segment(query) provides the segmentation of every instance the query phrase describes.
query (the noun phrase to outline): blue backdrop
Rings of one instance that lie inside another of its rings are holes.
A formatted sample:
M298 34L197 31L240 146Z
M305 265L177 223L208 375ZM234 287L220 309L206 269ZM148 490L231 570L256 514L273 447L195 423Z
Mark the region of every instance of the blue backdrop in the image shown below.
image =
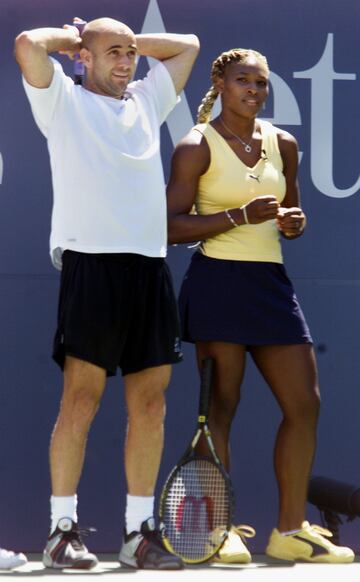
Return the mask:
M310 221L304 238L284 244L285 259L315 339L323 401L314 473L360 485L359 460L360 365L358 334L360 323L358 300L360 277L357 242L360 182L359 41L360 3L356 0L221 0L182 1L164 0L61 0L0 0L0 60L1 82L0 105L0 383L0 544L24 550L41 551L47 534L49 501L48 443L61 396L61 374L50 358L55 319L59 278L49 262L48 245L52 191L46 143L34 123L21 84L20 74L13 57L13 39L22 30L45 26L60 26L77 15L89 20L101 16L110 16L127 22L135 31L195 32L203 46L181 103L163 127L163 155L166 177L173 146L194 122L197 107L209 85L210 62L223 50L238 46L255 48L267 55L272 72L272 93L263 116L297 136L302 154L300 172L303 205ZM258 533L250 548L262 553L270 529L276 524L277 495L272 466L272 449L280 414L265 384L249 360L240 408L232 431L233 477L237 499L237 521L253 524ZM97 551L118 551L123 523L125 489L122 452L126 420L120 375L110 382L90 435L85 467L79 490L80 524L97 526L99 532L89 543ZM192 433L196 415L198 384L192 345L184 345L185 363L175 367L168 395L167 437L159 484L164 478ZM169 258L177 289L192 253L185 246L170 247ZM342 540L359 550L360 520L341 527ZM145 73L148 65L145 59L139 63L137 75ZM309 519L319 521L317 511L309 506ZM72 66L62 58L70 73Z

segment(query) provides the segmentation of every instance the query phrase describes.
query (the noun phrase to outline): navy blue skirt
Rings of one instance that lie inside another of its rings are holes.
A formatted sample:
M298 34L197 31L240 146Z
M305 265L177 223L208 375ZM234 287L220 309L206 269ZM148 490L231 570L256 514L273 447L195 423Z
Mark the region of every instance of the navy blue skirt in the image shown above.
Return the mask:
M183 281L179 298L179 305L182 329L182 339L189 342L204 341L221 341L249 346L256 345L277 345L312 343L310 332L291 283L282 264L275 263L216 259L195 252Z

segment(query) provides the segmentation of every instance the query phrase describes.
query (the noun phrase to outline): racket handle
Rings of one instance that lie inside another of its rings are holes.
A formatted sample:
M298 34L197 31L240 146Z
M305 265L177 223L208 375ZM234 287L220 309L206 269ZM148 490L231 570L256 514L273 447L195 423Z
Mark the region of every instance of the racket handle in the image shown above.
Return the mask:
M201 377L200 395L199 410L199 423L206 423L208 418L209 412L211 392L211 387L214 364L214 360L211 358L206 358L202 360Z
M83 80L85 72L85 65L81 62L79 54L76 54L74 60L73 72L74 76L74 83L77 84L82 85ZM80 36L81 36L83 29L87 22L79 19L75 19L73 24L79 31Z

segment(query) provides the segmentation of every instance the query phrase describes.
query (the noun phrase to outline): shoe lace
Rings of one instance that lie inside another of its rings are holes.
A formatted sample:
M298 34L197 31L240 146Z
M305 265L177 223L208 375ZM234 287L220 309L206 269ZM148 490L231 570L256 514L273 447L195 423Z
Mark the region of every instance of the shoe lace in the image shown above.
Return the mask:
M251 538L255 537L256 533L256 530L252 527L248 525L244 524L240 524L238 525L234 525L233 524L232 529L237 535L244 540L247 538Z
M315 524L311 524L310 527L314 532L322 536L329 537L333 537L333 535L331 531L327 529Z
M155 529L155 530L147 532L146 533L144 537L146 537L149 541L153 541L155 544L163 546L164 533L163 530Z
M97 529L93 527L81 528L75 528L71 530L63 533L65 539L71 543L72 547L76 550L82 550L84 545L82 541L81 536L88 536L97 531Z

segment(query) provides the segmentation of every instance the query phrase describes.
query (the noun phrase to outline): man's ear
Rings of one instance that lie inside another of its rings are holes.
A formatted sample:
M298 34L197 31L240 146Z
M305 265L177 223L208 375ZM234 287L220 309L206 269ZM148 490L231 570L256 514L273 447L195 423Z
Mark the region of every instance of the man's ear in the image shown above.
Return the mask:
M80 58L86 68L91 68L93 60L91 52L87 49L85 48L81 48L79 55L80 55Z

